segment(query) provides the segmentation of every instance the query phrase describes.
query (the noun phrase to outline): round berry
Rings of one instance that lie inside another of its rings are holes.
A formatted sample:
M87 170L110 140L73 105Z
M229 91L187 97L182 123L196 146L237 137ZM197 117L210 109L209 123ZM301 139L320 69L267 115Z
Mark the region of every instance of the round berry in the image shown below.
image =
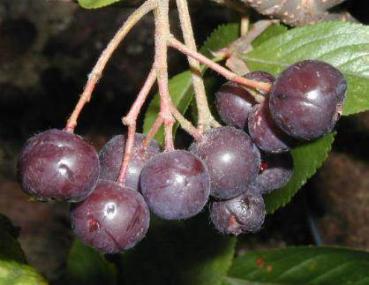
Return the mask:
M229 81L224 84L215 95L216 97L216 107L219 114L222 120L228 125L243 129L247 126L248 115L252 108L252 106L256 104L256 102L254 98L246 88L236 83ZM274 77L270 74L265 72L259 71L255 71L257 72L252 72L245 75L246 78L260 81L270 83L274 82Z
M214 201L211 206L210 213L211 221L219 232L227 234L239 235L240 233L256 232L261 229L264 222L266 213L265 208L264 201L261 195L252 192L248 192L229 200L223 201Z
M160 147L157 141L151 140L148 146L145 148L143 144L145 137L143 134L136 133L134 139L131 157L127 170L125 184L126 186L135 190L139 190L139 177L142 169L148 160L160 153ZM122 163L125 147L125 141L126 139L124 135L116 135L107 142L101 150L99 154L100 166L101 166L100 175L100 179L115 181L118 179Z
M268 100L253 107L253 109L249 115L248 126L250 136L256 145L262 150L266 152L276 153L285 152L290 150L291 139L277 127L272 118L269 111Z
M342 112L343 105L347 84L344 77L340 71L328 64L320 61L312 60L307 60L294 64L281 73L273 85L269 102L271 114L277 125L285 132L296 139L309 140L315 139L331 131L334 127Z
M87 199L80 203L75 205L71 210L71 218L73 230L77 237L86 244L93 247L102 252L107 253L118 253L124 250L131 248L139 242L146 234L149 227L150 217L149 210L141 194L129 188L123 187L115 182L104 180L99 180L93 193Z
M246 191L248 187L255 179L258 173L260 165L260 152L252 142L250 137L243 131L230 127L222 127L208 130L203 136L202 140L191 145L190 151L202 158L207 166L209 171L211 183L211 195L216 198L223 199L229 199L237 196Z
M242 129L247 126L247 121L248 115L251 110L253 105L257 103L247 89L236 83L232 82L228 82L223 85L215 95L216 97L216 107L220 117L224 123L228 125L237 127Z
M199 158L187 151L180 150L167 152L157 155L148 162L141 172L141 191L151 210L158 216L168 220L189 218L199 213L208 201L210 190L210 180L207 168Z
M259 175L257 176L255 184L261 189L261 193L265 194L280 188L284 186L288 183L292 176L293 172L293 159L290 153L283 153L279 154L262 154L262 161Z
M275 81L275 77L271 74L267 72L261 71L252 71L254 72L247 73L244 77L248 79L259 81L271 84Z
M99 163L97 154L94 148L80 137L74 134L64 131L55 129L51 129L38 134L30 138L26 143L20 154L18 162L18 173L20 178L23 191L40 200L48 200L52 199L73 202L81 201L87 197L93 189L99 176Z

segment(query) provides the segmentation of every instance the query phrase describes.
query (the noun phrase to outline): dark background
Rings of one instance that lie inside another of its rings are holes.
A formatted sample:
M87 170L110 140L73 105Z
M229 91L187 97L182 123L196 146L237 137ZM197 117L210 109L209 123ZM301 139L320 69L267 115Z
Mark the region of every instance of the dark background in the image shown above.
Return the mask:
M20 229L20 241L30 263L52 280L58 280L73 236L69 229L68 208L65 204L31 202L21 191L16 181L16 159L21 146L30 135L49 128L62 128L82 89L89 72L105 45L128 14L132 11L132 7L115 6L97 10L83 10L71 1L50 1L38 0L26 1L0 0L0 212L8 216ZM251 248L264 248L308 244L334 244L369 250L369 150L368 146L369 132L369 114L363 113L357 116L342 119L338 126L338 134L333 151L322 169L299 193L288 206L268 218L263 230L256 235L243 236L239 245L239 251ZM93 99L83 112L77 130L99 148L114 134L124 131L120 119L127 111L143 82L152 63L153 47L153 19L149 15L136 27L112 59L93 95ZM192 12L197 40L200 45L218 24L237 20L237 14L209 2L200 0L193 1ZM363 23L369 23L369 2L356 0L345 3L346 7ZM170 73L175 74L186 69L185 57L170 51ZM177 19L175 9L170 14L174 24ZM173 24L173 32L178 34L178 27Z

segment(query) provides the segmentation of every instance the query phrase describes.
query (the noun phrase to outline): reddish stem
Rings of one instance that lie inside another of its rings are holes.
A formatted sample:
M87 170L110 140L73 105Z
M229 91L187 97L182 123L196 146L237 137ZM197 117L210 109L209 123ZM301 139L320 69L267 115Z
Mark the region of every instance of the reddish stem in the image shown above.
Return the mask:
M122 165L121 167L119 176L116 182L122 186L124 186L125 181L129 163L131 158L132 153L132 149L134 145L134 141L136 130L136 124L131 124L133 125L128 126L128 131L127 138L125 144L125 148Z
M145 148L149 145L150 141L152 140L159 130L163 123L163 119L159 114L156 119L150 129L145 138L143 143Z
M154 69L152 69L149 74L142 88L139 93L128 114L122 120L123 124L128 125L127 141L126 139L125 149L119 176L117 180L118 184L124 185L127 171L128 171L128 167L131 157L134 144L134 140L136 131L136 124L138 116L141 110L143 105L147 98L150 91L156 80L156 73Z
M138 8L131 14L114 36L100 56L96 64L89 75L88 80L78 102L75 107L67 122L65 129L67 131L73 133L76 126L78 118L85 104L89 102L91 98L91 95L95 87L102 75L103 71L112 55L119 45L123 40L128 33L137 23L140 19L155 8L157 4L157 0L147 0Z
M190 56L187 56L190 67L192 74L192 80L195 96L198 113L198 128L201 132L209 128L211 124L211 122L215 120L212 115L208 104L205 87L202 77L200 63L195 59ZM178 11L184 42L188 49L192 50L193 52L197 52L196 42L195 42L187 0L176 0Z
M196 128L192 123L185 118L173 104L171 104L171 111L174 117L179 123L183 129L193 137L194 137L195 140L200 140L201 136L201 131Z
M168 82L167 56L168 46L168 39L170 35L169 18L169 0L158 0L158 5L154 13L155 19L155 61L154 65L157 72L158 83L160 99L160 111L159 116L163 119L165 136L165 150L169 151L174 149L172 129L175 121L170 110L171 98L169 93Z
M172 36L168 41L168 44L172 47L187 55L192 57L196 59L229 80L246 86L247 87L259 90L266 92L269 92L271 88L270 84L253 80L248 79L238 75L234 73L220 65L214 62L210 59L197 52L192 51L179 41ZM259 100L263 100L262 98L256 98Z
M152 68L146 79L146 80L138 95L129 112L126 116L122 118L123 125L124 124L128 126L131 125L135 123L142 108L142 107L146 100L148 95L156 80L156 72L154 68Z

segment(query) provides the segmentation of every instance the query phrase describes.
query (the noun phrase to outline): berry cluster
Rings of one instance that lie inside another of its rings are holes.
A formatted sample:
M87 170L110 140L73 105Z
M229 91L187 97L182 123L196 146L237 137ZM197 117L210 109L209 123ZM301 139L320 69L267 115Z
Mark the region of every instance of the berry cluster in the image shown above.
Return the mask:
M229 81L216 93L216 105L221 118L228 126L208 129L186 150L161 151L159 144L153 140L147 141L144 135L136 133L124 182L119 182L126 141L126 137L122 135L115 136L104 146L98 155L93 147L77 135L65 130L48 130L34 136L28 140L19 157L18 169L23 191L40 200L62 200L76 203L71 206L71 219L74 232L85 243L103 252L114 253L131 248L144 237L149 228L150 216L149 209L160 218L170 220L187 219L201 212L211 196L210 217L215 226L220 232L234 234L258 231L265 219L265 208L262 195L284 186L292 176L293 162L288 150L299 141L315 139L332 130L341 113L346 87L343 75L335 68L325 63L316 61L303 61L290 66L275 80L273 76L264 72L247 73L246 78L272 84L272 92L263 95L261 104L255 101L254 91Z
M262 195L285 186L292 176L293 170L293 159L289 152L292 146L302 142L316 139L331 131L334 127L341 114L347 85L342 73L330 65L321 61L306 60L292 65L285 70L275 79L272 75L265 72L251 72L244 77L273 84L270 94L264 94L264 100L260 103L255 102L252 90L231 82L225 83L216 94L216 107L221 118L226 124L241 129L249 134L249 136L238 129L239 136L243 135L245 140L252 141L260 151L251 146L247 147L258 153L252 162L254 168L247 167L248 171L238 165L234 168L229 168L230 172L237 173L244 178L248 177L252 182L242 184L244 190L231 193L239 196L224 196L217 194L212 196L225 200L213 202L211 208L211 218L215 226L220 232L229 233L237 235L244 232L254 232L260 229L263 223L265 215L265 208ZM211 176L213 182L219 179L220 171ZM232 145L229 134L223 144ZM221 189L230 195L231 191L225 188ZM255 168L259 170L258 174L250 170ZM219 144L219 136L214 144ZM231 131L236 134L236 128ZM238 148L233 145L234 150Z

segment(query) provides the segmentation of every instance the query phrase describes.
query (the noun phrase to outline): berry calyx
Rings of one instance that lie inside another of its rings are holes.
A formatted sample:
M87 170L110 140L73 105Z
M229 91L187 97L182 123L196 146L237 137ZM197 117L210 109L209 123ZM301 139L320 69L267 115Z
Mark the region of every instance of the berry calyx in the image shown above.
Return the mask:
M212 222L218 231L222 233L229 234L238 235L242 233L256 232L260 230L264 222L266 213L265 208L264 201L261 195L256 193L248 192L229 200L223 201L214 201L211 206L210 211L210 217Z

